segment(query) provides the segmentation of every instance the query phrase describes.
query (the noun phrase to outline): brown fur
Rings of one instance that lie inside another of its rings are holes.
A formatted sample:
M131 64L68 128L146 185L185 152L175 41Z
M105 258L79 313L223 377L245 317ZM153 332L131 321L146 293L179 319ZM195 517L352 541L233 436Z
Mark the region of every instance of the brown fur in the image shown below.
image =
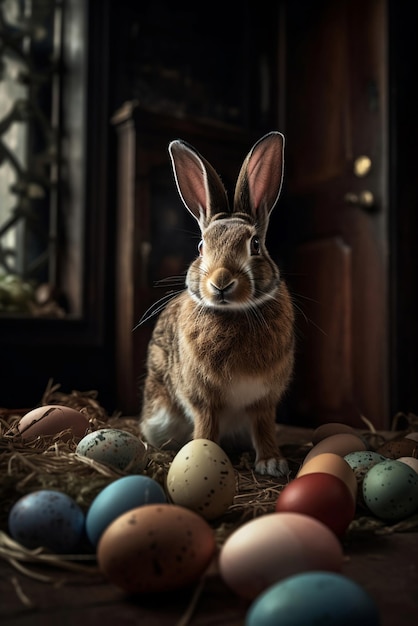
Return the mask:
M256 471L280 476L289 471L277 444L275 426L277 406L287 388L292 375L294 352L293 308L289 292L265 246L265 236L269 215L279 195L282 177L283 136L278 133L269 133L253 147L243 164L237 185L234 210L230 212L222 184L212 167L189 145L179 141L169 144L179 192L187 207L199 221L203 240L203 253L190 265L187 276L187 289L173 299L161 313L149 345L141 424L142 434L152 445L180 447L192 437L210 439L219 443L226 437L247 429L256 453Z

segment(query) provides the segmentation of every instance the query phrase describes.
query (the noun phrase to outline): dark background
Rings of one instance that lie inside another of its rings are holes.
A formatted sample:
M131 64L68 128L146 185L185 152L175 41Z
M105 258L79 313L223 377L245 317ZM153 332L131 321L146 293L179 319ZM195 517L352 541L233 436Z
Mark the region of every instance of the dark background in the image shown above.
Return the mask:
M223 10L224 3L216 2L205 8L185 2L149 2L135 3L125 0L90 0L88 32L87 182L85 191L86 219L85 310L81 320L0 319L0 406L11 408L33 407L38 404L49 379L61 384L63 391L96 389L102 404L110 411L118 410L120 403L116 389L115 332L115 238L117 167L116 134L110 119L124 102L137 98L144 106L184 116L199 116L237 126L251 138L274 128L286 131L286 73L292 70L288 64L283 72L285 46L282 2L273 7L268 2L240 2L232 16ZM390 332L387 340L390 346L390 411L418 411L417 262L417 229L418 195L416 178L417 110L416 80L417 58L416 33L417 23L415 7L388 0L389 117L390 279ZM285 264L298 225L282 214L277 217L281 227L272 254Z

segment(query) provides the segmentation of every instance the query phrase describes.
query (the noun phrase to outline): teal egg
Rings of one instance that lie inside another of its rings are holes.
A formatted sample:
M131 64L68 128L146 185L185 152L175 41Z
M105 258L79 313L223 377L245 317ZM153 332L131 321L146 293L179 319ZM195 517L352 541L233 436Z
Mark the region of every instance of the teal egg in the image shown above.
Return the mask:
M349 464L353 471L359 484L363 481L364 477L370 468L374 465L387 459L385 456L369 450L361 451L352 452L344 456L344 460Z
M341 574L319 571L313 571L295 575L285 579L273 585L256 598L247 612L245 626L301 626L379 626L380 620L377 606L371 596L358 584Z

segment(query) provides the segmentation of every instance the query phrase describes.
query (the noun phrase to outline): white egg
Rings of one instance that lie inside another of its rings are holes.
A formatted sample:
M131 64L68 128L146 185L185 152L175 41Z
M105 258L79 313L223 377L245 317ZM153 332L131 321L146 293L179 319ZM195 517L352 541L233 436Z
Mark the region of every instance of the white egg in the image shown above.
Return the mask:
M406 456L396 459L399 461L407 465L411 468L416 472L418 473L418 459L413 457L404 457Z

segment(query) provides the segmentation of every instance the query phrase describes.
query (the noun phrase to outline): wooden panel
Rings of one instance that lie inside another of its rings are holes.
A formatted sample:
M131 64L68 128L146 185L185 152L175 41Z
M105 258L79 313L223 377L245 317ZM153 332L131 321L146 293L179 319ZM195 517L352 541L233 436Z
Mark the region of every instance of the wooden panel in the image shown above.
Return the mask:
M314 422L321 423L332 420L340 421L349 419L352 412L350 401L352 393L352 312L351 308L352 276L352 257L350 247L339 237L332 237L299 246L295 254L295 273L293 285L297 292L293 294L298 311L298 338L296 364L295 395L299 413L307 415Z
M291 151L288 155L288 170L287 179L292 190L304 188L332 179L343 172L346 164L346 145L347 139L346 112L340 104L347 102L348 95L347 72L347 49L346 16L341 3L320 2L289 3L288 11L287 54L289 66L288 73L288 105L286 129L291 145ZM293 98L294 92L300 96Z
M389 402L388 229L386 121L387 112L385 0L320 0L314 4L306 0L288 4L287 19L287 185L294 257L289 264L291 274L295 273L293 265L299 266L301 274L315 270L314 283L300 286L294 288L305 297L314 287L327 306L317 309L317 323L322 329L330 324L327 305L334 307L331 295L325 293L327 276L331 271L328 263L323 263L324 243L340 237L350 252L350 292L345 284L346 274L332 286L339 294L339 306L348 306L347 310L340 313L344 320L350 319L350 350L339 352L341 381L336 380L335 369L323 365L334 358L327 348L327 343L318 339L310 352L307 348L300 356L305 360L303 371L315 370L320 363L322 375L331 377L329 383L321 382L322 395L313 388L299 386L298 402L307 406L323 404L321 413L334 412L336 398L347 420L363 427L360 416L364 415L379 429L389 425ZM372 208L364 207L357 201L350 205L346 200L347 193L357 198L365 189L373 194L375 201ZM372 167L365 177L356 176L354 160L364 154L371 159ZM310 256L299 251L307 242L314 247L318 241L321 254ZM351 360L346 364L341 363L345 354Z
M140 409L146 354L154 319L133 330L149 307L171 289L155 289L155 280L168 278L174 274L180 276L196 253L199 236L198 224L189 215L178 196L168 154L168 145L171 140L181 138L194 145L216 168L227 188L231 193L242 162L255 139L248 133L227 125L173 117L154 113L142 109L135 100L127 103L112 117L117 129L118 147L118 189L117 214L115 343L118 408L126 414L137 414ZM178 255L162 254L161 241L155 240L163 232L175 239L174 222L187 233L184 248ZM183 215L190 221L182 225ZM166 210L160 208L160 204L166 204ZM178 281L174 289L181 289Z

